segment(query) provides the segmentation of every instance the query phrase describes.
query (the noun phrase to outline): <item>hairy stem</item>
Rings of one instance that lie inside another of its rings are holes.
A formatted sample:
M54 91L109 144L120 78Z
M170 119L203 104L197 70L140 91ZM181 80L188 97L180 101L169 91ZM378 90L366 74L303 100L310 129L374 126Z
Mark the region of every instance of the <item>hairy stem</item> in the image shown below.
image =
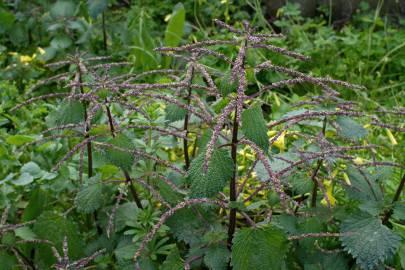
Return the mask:
M92 148L91 141L90 141L86 144L87 148L87 154L88 176L89 178L93 176L93 167L92 152ZM84 94L84 90L82 84L82 73L80 67L78 67L78 73L79 77L80 89L81 94ZM87 111L87 103L85 102L83 102L84 112L84 123L88 122L87 121L88 116ZM85 139L89 139L90 123L88 126L86 123L85 130L86 134L85 135Z
M126 182L130 190L132 196L138 208L143 209L142 203L134 186L131 178L128 172L124 169L121 170L123 171L126 181ZM111 111L108 105L108 104L105 105L109 124L111 134L114 139L115 136L115 130L112 116Z
M392 204L393 204L398 201L403 190L405 185L405 172L400 182L397 189L393 199ZM386 211L382 219L382 223L385 225L387 225L393 213L393 211L392 206L390 209Z
M232 178L230 182L230 202L235 201L236 201L237 191L236 183L237 169L237 148L238 138L237 140L239 124L238 126L237 116L238 112L237 111L237 105L235 108L235 113L233 123L232 139L231 154L234 164L234 169ZM231 207L229 217L228 237L227 244L229 249L231 249L232 245L232 241L235 230L236 224L236 209Z
M185 132L185 137L183 140L183 147L185 164L185 168L187 171L190 165L190 160L188 150L188 142L187 137L189 132L188 128L189 120L189 113L187 110L186 113L184 120L184 124L183 129ZM192 88L188 87L188 94L186 100L187 98L187 106L189 106L191 102L191 89Z
M311 176L311 180L313 181L313 186L311 198L311 207L316 207L317 192L318 188L318 183L316 179L321 167L323 162L323 158L322 158L318 160L317 165ZM327 118L325 117L324 117L322 130L321 133L322 136L325 136L327 122Z

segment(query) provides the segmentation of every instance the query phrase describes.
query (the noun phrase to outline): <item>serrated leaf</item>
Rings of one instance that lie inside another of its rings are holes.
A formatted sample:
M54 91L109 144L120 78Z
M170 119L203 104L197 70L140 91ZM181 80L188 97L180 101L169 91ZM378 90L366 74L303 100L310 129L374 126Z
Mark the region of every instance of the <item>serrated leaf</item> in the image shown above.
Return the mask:
M348 196L355 200L365 202L370 200L379 201L383 199L383 195L379 186L373 178L367 171L363 170L364 175L358 171L360 170L353 166L348 166L347 170L347 174L350 180L351 185L344 188L348 191Z
M85 184L76 195L75 200L75 205L78 211L84 213L91 213L98 209L102 205L103 201L102 192L103 187L98 177L94 177L89 179L88 183Z
M212 270L226 270L228 266L228 264L230 257L230 252L226 246L222 245L213 245L215 246L210 246L207 250L204 257L204 262L209 269Z
M205 157L205 152L201 153L197 158L192 161L190 168L188 172L188 178L191 185L191 197L211 197L217 195L217 193L223 189L226 184L231 178L233 175L234 166L233 165L233 161L230 156L228 151L223 149L216 149L213 153L211 159L209 163L207 172L204 172L203 166Z
M109 163L125 170L130 171L133 164L134 164L135 158L133 154L129 152L119 150L117 149L107 148L102 151L103 158ZM134 148L132 142L128 137L123 134L119 134L118 136L109 140L108 143L121 148L130 150Z
M183 241L189 245L193 246L199 243L203 240L201 236L205 234L210 228L207 224L214 226L218 224L218 220L215 214L214 216L210 210L202 207L197 206L192 208L194 209L186 208L182 209L178 211L171 217L167 220L166 224L170 229L170 230L179 241Z
M261 107L258 105L256 105L244 111L243 110L241 119L242 121L242 130L244 134L248 139L252 141L262 149L266 153L269 147L269 139L267 135L267 128L265 119L264 119Z
M244 228L237 232L233 238L232 259L233 270L249 270L253 269L258 270L279 269L283 269L285 263L284 259L288 250L288 242L286 236L281 229L271 226L259 228Z
M345 250L349 253L356 259L356 263L364 270L371 270L384 263L388 259L392 257L400 244L401 238L383 225L378 217L374 217L364 212L360 212L353 215L348 218L341 224L341 233L350 233L351 235L340 237Z
M173 122L184 119L187 111L185 109L178 106L174 104L170 104L166 106L165 113L166 111L165 119L171 122Z
M178 248L176 247L169 253L162 265L160 269L161 270L183 270L184 268L184 262L183 262L179 252Z
M348 117L338 117L336 121L340 128L340 135L345 138L353 140L358 140L365 137L367 135L367 131L364 127L354 120Z
M83 238L80 234L79 228L77 224L58 214L50 212L44 212L37 220L33 228L34 232L38 237L38 239L45 239L51 241L60 253L62 254L62 245L65 235L68 239L69 253L69 258L73 260L80 259L83 255L84 245ZM50 269L52 265L56 262L49 245L39 245L36 247L35 258L36 264L39 264L39 269Z
M76 124L80 123L84 121L84 108L83 104L78 101L70 101L61 105L60 106L57 112L55 112L55 115L51 121L56 125Z

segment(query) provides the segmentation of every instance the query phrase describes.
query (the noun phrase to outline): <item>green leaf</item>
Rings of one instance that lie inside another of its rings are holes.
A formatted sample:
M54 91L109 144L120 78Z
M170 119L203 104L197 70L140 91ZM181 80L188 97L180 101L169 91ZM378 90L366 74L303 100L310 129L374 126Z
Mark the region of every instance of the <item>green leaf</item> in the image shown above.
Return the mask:
M191 197L212 197L216 195L220 191L222 191L226 184L232 177L234 168L233 161L230 156L228 151L223 149L216 149L213 153L211 159L209 163L207 172L204 172L203 166L205 157L205 152L201 153L197 158L192 161L190 168L188 172L188 178L191 185Z
M85 184L76 195L75 200L75 205L78 211L84 213L91 213L98 209L102 205L103 201L102 192L103 186L98 177L97 176L89 179L88 183Z
M66 49L67 48L71 46L73 42L69 37L70 36L64 35L59 35L55 37L54 37L51 42L50 44L51 46L52 47L58 50Z
M108 0L88 0L87 3L90 16L94 19L96 19L98 15L105 11L108 6Z
M206 252L204 258L204 262L209 269L212 270L226 270L227 268L230 257L230 252L226 246L222 245L213 245L215 246L210 246Z
M353 140L358 140L364 138L367 134L367 130L361 125L357 122L348 117L338 117L336 121L340 128L340 135L345 138Z
M127 217L131 217L131 219L135 219L139 212L139 208L137 207L136 203L132 202L128 202L119 206L116 213L115 222L115 230L118 231L122 230L126 225L126 221L127 222L129 218Z
M288 242L286 237L282 230L272 226L266 226L268 227L254 228L244 228L237 232L233 238L232 259L233 270L249 270L253 269L257 270L278 269L283 269L285 264L284 260L288 249Z
M178 106L174 104L170 104L166 106L165 111L166 112L165 119L171 122L179 121L184 119L187 111L185 109Z
M242 121L242 130L244 134L248 139L252 141L257 145L266 153L269 147L269 139L267 135L267 129L266 122L263 116L262 110L260 105L255 105L248 109L243 111L241 119Z
M230 82L231 78L230 76L230 72L229 71L225 73L220 82L220 86L219 89L222 96L225 97L229 94L233 92L236 92L238 85L238 81L236 78L232 83Z
M351 216L344 221L341 226L341 233L350 233L351 235L340 237L345 250L349 253L356 259L356 263L364 270L371 270L384 263L388 259L392 257L400 244L401 238L383 225L378 217L374 217L364 212L360 212Z
M162 265L160 269L161 270L183 270L184 268L184 262L183 262L178 249L177 247L173 249L172 250L168 255Z
M358 171L360 170L353 166L348 166L347 170L347 174L350 179L351 185L346 187L345 188L351 198L362 202L366 202L370 200L379 201L383 200L383 195L379 186L373 178L367 171L363 170L364 175Z
M26 208L24 210L22 217L22 221L26 222L32 220L36 218L42 213L46 206L48 202L48 197L49 199L48 193L38 187L31 192L28 204Z
M182 3L179 3L175 5L175 6L172 13L165 32L164 43L165 46L169 47L173 47L178 46L182 38L184 32L185 20L185 9ZM166 58L166 66L170 66L170 58Z
M55 213L49 212L44 212L37 220L33 228L34 232L38 237L38 239L45 239L51 241L56 247L60 254L62 254L62 245L65 235L68 239L69 253L69 258L73 260L81 258L83 254L84 246L83 238L80 234L80 231L78 225L65 217ZM50 269L52 265L56 262L49 245L37 245L35 255L36 264L39 264L39 269Z
M21 169L21 173L27 173L31 175L35 178L40 178L42 177L44 173L36 163L31 161L23 165Z
M183 241L188 244L192 246L202 242L202 238L201 236L205 234L205 232L209 230L206 225L207 224L214 226L217 222L216 216L212 214L212 212L204 208L196 206L193 209L187 208L182 209L178 211L172 216L167 220L166 224L170 229L173 234L179 241ZM200 219L203 218L203 220Z
M133 154L129 152L119 150L117 149L107 148L102 151L102 154L106 162L121 168L127 171L130 171L133 164L134 164L135 158ZM109 140L108 143L121 148L129 150L133 150L134 148L132 142L128 137L123 134L119 134L118 136Z
M19 264L16 259L15 256L8 253L4 250L0 250L0 257L1 265L3 270L9 270L18 269L18 266Z
M0 33L4 33L9 30L10 30L13 25L15 18L14 14L2 8L0 8Z
M8 137L7 136L6 142L9 144L17 146L20 146L24 144L32 142L35 140L33 137L24 135L12 135Z
M74 16L76 9L76 5L71 1L59 0L54 4L53 4L50 10L50 12L51 16L55 18L64 17L70 17Z
M14 182L13 180L13 184L19 186L24 186L29 184L33 182L34 181L34 177L31 175L27 173L22 173Z
M55 112L55 116L51 120L55 125L59 125L74 124L80 123L84 121L84 117L85 113L83 104L78 101L68 101L70 102L63 103L59 108L57 112Z

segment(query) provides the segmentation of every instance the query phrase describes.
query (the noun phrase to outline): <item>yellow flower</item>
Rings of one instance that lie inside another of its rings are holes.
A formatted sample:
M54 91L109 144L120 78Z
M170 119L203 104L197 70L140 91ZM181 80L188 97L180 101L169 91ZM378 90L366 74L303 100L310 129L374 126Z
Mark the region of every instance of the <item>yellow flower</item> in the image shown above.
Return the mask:
M353 161L356 165L360 165L364 164L364 159L363 159L359 157L355 157L357 158L353 159Z
M279 137L274 141L273 145L280 149L280 151L284 151L286 149L285 144L285 135L288 133L285 131L283 131ZM271 139L275 137L274 136L272 137L271 138Z
M21 55L19 58L20 62L26 64L27 64L32 61L35 57L36 55L34 54L33 56L25 55Z
M332 181L328 180L324 180L323 183L325 187L326 191L326 197L327 197L329 202L332 207L336 204L336 200L334 196L333 195L333 190ZM328 203L326 199L324 199L326 198L322 199L321 204L326 205L328 205Z
M386 128L385 130L388 137L392 145L397 145L398 143L392 133L390 129Z

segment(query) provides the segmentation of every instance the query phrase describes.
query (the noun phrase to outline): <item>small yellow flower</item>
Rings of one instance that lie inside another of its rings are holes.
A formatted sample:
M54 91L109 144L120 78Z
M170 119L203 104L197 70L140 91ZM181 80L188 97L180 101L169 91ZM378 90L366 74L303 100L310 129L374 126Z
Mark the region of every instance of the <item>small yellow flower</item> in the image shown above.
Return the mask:
M359 157L355 157L357 158L353 159L353 161L356 165L360 165L364 164L364 159L363 159Z
M285 136L287 132L285 131L283 131L280 136L275 140L277 141L274 141L273 145L279 149L281 150L279 151L284 151L286 149L285 142ZM271 139L275 137L273 135L273 137Z
M325 187L326 191L326 196L328 199L331 207L332 207L336 204L336 200L334 196L333 195L333 190L332 181L328 180L324 180L323 183ZM322 198L321 204L326 205L328 205L328 201L324 198L323 200Z
M20 62L26 64L27 64L33 60L34 56L32 57L28 55L21 55L19 58Z
M273 95L275 103L278 107L281 105L280 99L278 97L277 93L273 92Z

